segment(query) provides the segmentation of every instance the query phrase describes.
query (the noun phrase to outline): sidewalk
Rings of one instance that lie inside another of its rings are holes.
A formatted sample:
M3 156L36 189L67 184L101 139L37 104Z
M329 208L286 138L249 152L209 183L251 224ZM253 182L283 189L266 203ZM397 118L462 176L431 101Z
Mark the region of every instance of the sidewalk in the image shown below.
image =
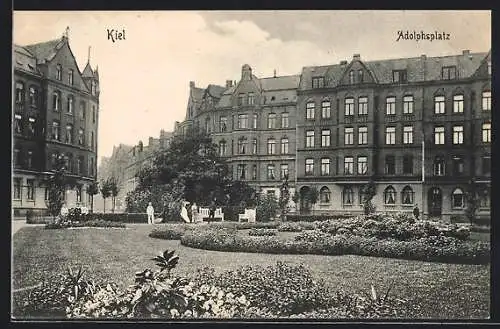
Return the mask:
M37 227L46 225L44 224L27 224L25 220L13 220L11 221L12 225L12 230L11 236L12 236L23 227L29 226L30 227Z

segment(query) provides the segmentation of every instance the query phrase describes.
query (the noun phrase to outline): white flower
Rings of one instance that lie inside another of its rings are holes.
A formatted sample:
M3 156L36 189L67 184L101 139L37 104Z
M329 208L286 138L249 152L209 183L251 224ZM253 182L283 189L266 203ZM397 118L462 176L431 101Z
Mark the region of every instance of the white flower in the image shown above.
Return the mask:
M172 317L179 317L180 315L180 314L177 309L171 309L170 312Z

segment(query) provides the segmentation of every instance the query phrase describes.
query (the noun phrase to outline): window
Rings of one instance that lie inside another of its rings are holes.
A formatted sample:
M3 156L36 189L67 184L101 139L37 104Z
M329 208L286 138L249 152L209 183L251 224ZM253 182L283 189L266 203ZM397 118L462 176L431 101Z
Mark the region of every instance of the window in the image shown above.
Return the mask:
M396 191L392 186L388 186L384 191L384 203L387 205L395 205L396 201Z
M205 121L205 131L206 133L210 133L210 119L208 116Z
M13 156L13 161L15 165L16 166L20 166L21 164L21 162L20 149L14 149Z
M257 154L257 139L253 139L252 142L252 154Z
M406 144L413 144L413 126L404 126L403 129L403 143Z
M285 112L284 111L281 115L281 127L284 128L288 128L289 126L289 113Z
M81 186L77 186L76 189L76 201L77 203L81 203L82 199L82 188Z
M273 164L269 164L267 167L267 176L268 180L275 180L275 166Z
M344 144L347 145L353 145L354 141L354 128L350 127L346 127L348 128L344 128Z
M310 120L314 120L315 116L315 103L313 102L308 102L306 105L306 119Z
M321 159L321 175L326 176L326 175L330 175L330 159L326 158L322 158L324 159Z
M276 114L274 113L270 113L268 116L268 129L275 129L276 127Z
M368 134L368 128L366 127L359 127L358 130L358 144L361 145L365 145L367 144Z
M408 175L413 174L413 156L411 155L404 155L403 158L403 174Z
M444 157L440 156L437 156L434 161L434 175L437 176L444 176L445 174L445 162Z
M56 69L56 79L60 81L62 81L62 68L60 64L57 64Z
M366 97L359 97L358 100L358 115L368 115L368 98Z
M345 101L345 116L350 116L354 115L354 98L346 98Z
M305 160L305 175L314 175L314 159L313 159L310 158Z
M15 114L14 119L14 130L16 134L22 134L22 125L23 127L22 120L22 116L19 114Z
M396 102L396 98L391 96L386 98L386 115L395 115L396 113L396 106L395 108Z
M342 193L343 199L343 205L351 205L353 204L354 196L354 192L351 187L347 186L343 189Z
M312 88L324 88L324 78L322 77L313 77L312 80Z
M77 168L76 170L77 174L81 175L83 170L83 159L82 157L78 157L77 160Z
M96 123L96 107L94 106L92 106L92 119L93 123Z
M282 138L281 141L281 154L288 154L289 152L289 143L288 138Z
M94 150L95 148L94 132L91 132L91 136L90 145L91 150Z
M322 113L322 118L325 119L329 119L331 115L331 105L330 101L326 100L321 103Z
M464 206L464 195L463 191L459 188L456 188L452 193L452 206L454 209L459 208L463 208Z
M93 80L92 79L91 86L91 93L94 97L96 95L97 91L97 86L95 81Z
M488 75L491 75L491 71L492 73L491 69L492 65L491 66L491 61L488 61L487 66Z
M354 84L355 82L355 73L352 69L349 73L349 84Z
M435 114L444 114L445 112L445 96L435 96L434 98L435 110Z
M86 115L86 106L85 102L80 102L80 107L79 116L81 120L84 120Z
M306 147L310 147L310 148L314 147L314 138L315 132L312 130L308 131L306 131Z
M453 98L453 113L463 113L464 111L464 96L461 94L457 95L454 95Z
M219 128L220 132L225 132L227 129L227 117L223 116L221 116L219 122Z
M244 99L245 95L242 93L241 92L238 96L238 105L241 105L239 106L243 105L244 101Z
M363 82L363 70L358 70L358 81L359 83Z
M454 176L458 176L463 175L464 171L464 161L462 156L453 156L453 174Z
M489 190L485 188L479 196L480 208L486 208L486 209L490 208L491 204L491 200Z
M243 138L242 138L238 140L238 153L241 154L246 154L247 141Z
M491 123L485 123L483 124L482 125L482 141L485 143L490 143L491 141Z
M16 103L24 103L24 84L20 82L17 82L16 85Z
M491 111L491 91L484 91L482 94L482 107L483 111Z
M225 141L220 141L219 144L219 155L221 156L225 156L227 151L227 145Z
M444 80L448 80L455 79L456 77L456 66L448 66L442 68L442 79Z
M54 169L55 169L56 163L57 163L58 155L59 154L53 153L52 152L51 159L51 168Z
M70 124L69 123L66 127L66 137L65 141L70 144L73 143L73 126Z
M34 200L35 193L35 181L32 179L27 179L27 199L30 200Z
M464 127L460 125L461 126L453 126L453 144L463 144L463 139Z
M256 180L257 178L257 165L253 165L252 170L252 180Z
M81 127L78 132L78 144L82 146L85 145L84 142L84 131Z
M95 172L95 168L94 159L92 158L90 158L90 174L93 178Z
M435 145L444 145L445 143L445 128L441 126L434 128L434 137Z
M491 156L487 155L482 157L482 174L485 175L490 175L491 173Z
M36 88L32 86L32 87L29 88L29 101L31 106L33 107L37 107L38 97L38 93Z
M20 200L21 198L21 179L19 178L14 178L14 182L13 193L14 194L13 198L17 200Z
M395 156L393 155L386 155L385 160L385 173L389 175L394 175L395 173Z
M69 172L73 172L74 167L73 164L73 160L72 155L68 153L65 157L65 162L66 170ZM77 173L79 173L78 168L77 166ZM78 163L77 164L78 166Z
M60 137L59 130L60 130L59 123L58 121L53 121L52 126L52 139L60 141Z
M258 116L257 114L253 114L253 123L252 127L253 129L257 129L258 120Z
M285 177L288 177L288 164L281 164L280 169L280 177L281 179L285 179Z
M254 93L250 92L249 94L248 92L248 105L254 105L255 101L255 98Z
M321 141L321 146L324 147L329 147L330 145L330 130L322 130Z
M73 112L73 96L69 96L68 99L67 112L68 114L72 114Z
M74 73L73 69L70 69L68 73L68 83L71 85L75 84L74 83Z
M59 111L61 106L60 101L60 93L57 91L53 93L52 102L54 112L55 111Z
M238 179L243 180L247 179L246 178L246 165L244 164L238 164L237 169L237 175Z
M276 141L273 139L269 139L267 143L268 149L268 154L276 154Z
M357 160L358 168L358 174L361 175L366 175L367 173L368 166L367 165L367 157L365 156L358 156Z
M248 115L246 114L242 114L238 115L238 128L240 129L244 129L248 128Z
M320 189L320 202L323 203L329 203L331 198L330 199L331 194L329 189L327 189L329 188L325 186Z
M403 97L403 113L406 114L413 114L414 100L413 96L409 95Z
M28 151L27 154L27 158L26 160L27 166L29 169L33 168L33 153L32 151Z
M353 175L354 173L354 160L352 156L346 156L344 159L344 174L347 175Z
M407 71L405 70L394 70L393 73L393 82L396 83L406 83L407 81Z
M395 144L396 134L396 128L394 127L386 127L386 144L389 145L393 145Z
M411 187L409 186L405 186L402 191L402 204L407 205L413 205L414 201L414 193Z

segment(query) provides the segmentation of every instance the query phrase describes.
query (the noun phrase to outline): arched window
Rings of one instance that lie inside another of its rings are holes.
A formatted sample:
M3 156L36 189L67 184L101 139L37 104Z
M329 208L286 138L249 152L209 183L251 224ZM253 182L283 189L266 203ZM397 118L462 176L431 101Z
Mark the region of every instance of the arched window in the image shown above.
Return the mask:
M314 120L315 116L315 105L314 101L311 100L306 103L306 119L310 120Z
M24 101L24 84L21 82L17 82L16 85L16 103L23 103Z
M223 140L219 142L219 154L220 156L224 156L226 155L227 147L226 141Z
M402 191L402 204L407 205L412 205L414 202L414 193L411 187L409 186L405 186Z
M396 191L392 186L388 186L384 191L384 201L386 205L394 205L396 202Z
M60 81L62 80L62 68L60 64L57 64L56 71L56 79Z
M288 154L289 150L289 143L288 138L285 137L281 139L281 154Z
M463 208L464 206L464 194L462 190L463 189L457 188L452 192L452 208L456 209L457 208Z
M268 149L268 154L275 154L276 152L276 143L275 139L271 138L272 139L269 139L267 143Z
M54 111L59 111L61 106L60 96L60 92L59 91L55 91L53 94L52 99L52 106Z
M268 129L275 129L276 127L276 114L274 113L270 113L268 116Z
M68 114L72 114L73 112L73 100L74 102L73 96L69 96L68 99L67 112Z
M324 99L321 104L322 114L322 118L325 119L329 119L331 115L331 107L330 102L328 99Z
M342 193L343 200L343 204L346 205L352 205L353 203L354 197L354 193L351 187L349 186L345 186Z
M464 96L462 92L460 91L459 91L454 95L453 96L453 113L463 113L464 111Z
M331 198L331 193L328 187L325 186L320 189L320 202L323 203L329 203Z
M29 91L29 101L31 106L33 107L37 107L37 106L38 100L37 102L38 96L38 92L36 87L32 86L30 86Z
M238 141L238 150L239 154L246 154L247 142L248 141L244 138L240 138Z

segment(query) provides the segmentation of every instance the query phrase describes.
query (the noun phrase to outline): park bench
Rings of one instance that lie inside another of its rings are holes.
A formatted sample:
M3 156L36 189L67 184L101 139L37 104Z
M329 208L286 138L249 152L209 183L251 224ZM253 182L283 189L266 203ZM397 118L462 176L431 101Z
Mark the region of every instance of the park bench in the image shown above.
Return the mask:
M256 210L254 209L245 209L244 213L238 215L238 222L245 221L249 222L250 223L255 223L256 221Z

